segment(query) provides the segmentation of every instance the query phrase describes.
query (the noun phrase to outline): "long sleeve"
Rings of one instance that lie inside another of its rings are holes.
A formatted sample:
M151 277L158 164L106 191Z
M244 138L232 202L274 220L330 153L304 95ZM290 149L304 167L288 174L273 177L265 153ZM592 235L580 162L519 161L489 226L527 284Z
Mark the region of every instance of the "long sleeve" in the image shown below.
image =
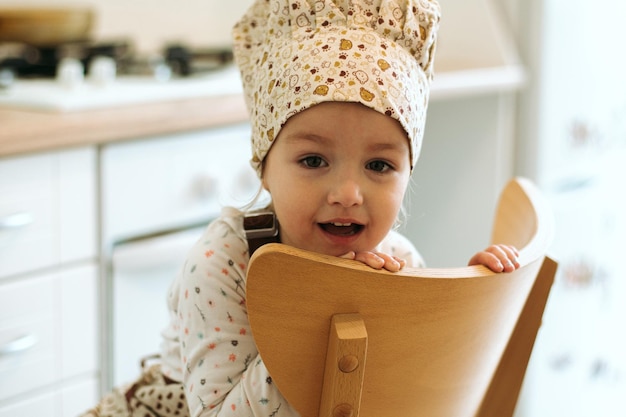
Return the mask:
M299 416L287 403L273 383L257 351L250 329L246 307L246 272L249 259L247 243L244 237L240 217L226 217L212 223L192 250L179 276L172 287L169 302L173 322L164 333L166 340L165 347L170 360L164 363L175 363L176 358L171 355L177 351L182 368L169 367L171 375L180 377L185 387L189 408L192 416L255 416L292 417Z

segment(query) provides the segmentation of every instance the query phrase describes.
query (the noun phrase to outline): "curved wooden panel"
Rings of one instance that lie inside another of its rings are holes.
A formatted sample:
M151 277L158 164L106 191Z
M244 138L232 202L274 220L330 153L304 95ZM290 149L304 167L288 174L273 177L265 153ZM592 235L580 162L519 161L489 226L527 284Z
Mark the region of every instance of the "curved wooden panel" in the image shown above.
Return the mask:
M547 292L541 293L544 299L530 300L536 277L545 259L537 254L541 248L545 254L546 240L542 238L541 227L550 224L539 221L535 210L536 196L525 198L527 187L532 191L532 185L513 181L504 191L494 236L510 236L525 244L522 268L511 274L495 274L480 266L449 269L407 269L397 273L374 270L358 262L308 252L278 244L265 245L255 252L248 271L247 304L251 327L260 353L275 383L290 403L305 417L318 417L331 319L336 314L358 313L365 324L368 341L360 417L408 416L447 417L474 416L484 409L483 398L490 388L493 377L503 368L502 357L527 305L541 317ZM531 337L531 349L540 319L525 324L525 338ZM515 224L515 216L526 216L520 227ZM521 378L527 362L522 361L517 367L522 366ZM547 274L548 290L553 275ZM528 232L533 217L536 225ZM511 209L502 208L502 204L513 205Z

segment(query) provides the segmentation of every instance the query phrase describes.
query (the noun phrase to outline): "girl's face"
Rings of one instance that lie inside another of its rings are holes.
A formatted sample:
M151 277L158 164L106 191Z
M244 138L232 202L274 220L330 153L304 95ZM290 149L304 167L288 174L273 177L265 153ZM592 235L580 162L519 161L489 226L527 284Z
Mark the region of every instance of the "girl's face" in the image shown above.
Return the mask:
M409 145L407 135L398 121L357 103L326 102L312 107L291 117L282 129L266 158L262 184L271 194L280 229L281 243L311 251L336 256L351 252L373 251L391 229L400 209L410 176Z

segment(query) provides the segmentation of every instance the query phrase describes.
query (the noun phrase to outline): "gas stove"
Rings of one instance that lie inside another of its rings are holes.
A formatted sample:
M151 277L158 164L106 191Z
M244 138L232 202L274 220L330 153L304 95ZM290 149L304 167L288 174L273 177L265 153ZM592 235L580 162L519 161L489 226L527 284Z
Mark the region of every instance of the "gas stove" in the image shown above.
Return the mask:
M197 73L210 71L231 63L233 59L232 51L228 48L209 48L203 49L193 48L180 44L169 44L164 46L162 50L149 56L139 54L131 42L124 39L104 42L88 41L80 41L49 45L33 45L15 42L0 42L0 69L13 72L17 78L28 78L55 77L62 62L68 59L73 59L81 63L86 72L96 59L107 58L115 62L118 74L133 75L151 73L153 68L158 64L166 65L174 76L189 76Z
M109 42L75 42L58 45L36 46L19 43L0 43L0 107L61 111L71 111L163 100L171 100L214 95L235 94L242 92L238 72L232 63L232 52L228 49L194 49L179 45L166 45L161 52L147 56L136 53L131 43L126 41Z

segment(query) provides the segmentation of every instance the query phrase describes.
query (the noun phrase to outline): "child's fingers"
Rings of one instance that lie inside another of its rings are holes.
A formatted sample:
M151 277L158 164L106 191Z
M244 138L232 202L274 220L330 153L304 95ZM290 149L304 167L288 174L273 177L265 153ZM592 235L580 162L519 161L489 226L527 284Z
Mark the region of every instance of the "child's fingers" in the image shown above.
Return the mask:
M517 258L520 254L515 247L507 245L492 245L483 251L478 253L470 260L469 265L483 265L495 272L511 272L515 270L520 266Z
M373 252L357 252L354 259L363 263L375 269L381 269L384 267L385 261L382 257Z
M403 268L406 264L406 261L401 259L384 253L366 252L359 252L354 259L363 263L375 269L385 269L391 272L397 272Z
M516 270L520 265L518 261L519 254L518 250L514 247L509 245L498 245L500 249L501 250L505 253L508 260L512 263Z
M511 272L519 267L519 263L517 259L518 255L518 251L514 247L507 245L493 245L488 248L489 252L496 256L502 265L504 272Z
M478 253L471 258L468 264L469 266L478 265L482 265L488 268L494 272L505 272L505 266L498 257L493 253L489 251L485 250Z
M406 262L394 256L393 256L380 252L376 254L383 259L385 263L384 262L383 268L391 272L397 272L405 266Z
M405 259L402 259L398 257L394 256L393 257L400 265L400 269L404 268L405 267L407 263Z

